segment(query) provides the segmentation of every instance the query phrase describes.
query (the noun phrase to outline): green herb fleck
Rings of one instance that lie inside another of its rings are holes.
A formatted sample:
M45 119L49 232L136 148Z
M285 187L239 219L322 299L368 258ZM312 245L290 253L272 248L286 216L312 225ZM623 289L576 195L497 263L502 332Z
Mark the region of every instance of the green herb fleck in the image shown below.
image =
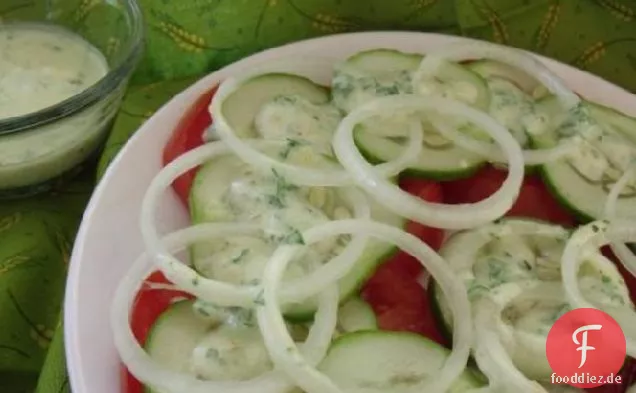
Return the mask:
M283 243L288 244L299 244L304 245L305 243L304 239L301 233L296 229L292 229L292 231L284 238Z
M298 186L288 183L285 178L281 175L274 169L272 169L272 173L275 181L275 191L274 195L268 195L267 198L269 204L277 208L285 208L285 196L286 192L291 191L298 189Z
M287 144L280 154L279 153L280 158L286 160L293 149L303 144L302 142L294 139L288 138L287 139Z
M396 95L400 93L400 89L397 85L393 85L387 86L379 85L377 86L376 87L376 94L384 96L392 95Z
M286 206L282 199L280 195L265 195L268 204L276 208L281 209L285 207Z
M332 95L340 94L345 100L355 89L353 85L354 79L353 77L347 74L341 74L336 75L332 82Z
M532 266L530 262L529 261L524 259L522 262L524 268L529 271L532 270Z
M256 304L258 306L263 306L265 305L264 294L264 290L261 289L258 293L254 299L254 304Z
M231 263L233 264L237 264L241 262L249 253L250 250L248 249L243 249L239 255L231 259Z
M192 284L193 286L197 286L199 283L199 278L200 277L196 276L192 279Z

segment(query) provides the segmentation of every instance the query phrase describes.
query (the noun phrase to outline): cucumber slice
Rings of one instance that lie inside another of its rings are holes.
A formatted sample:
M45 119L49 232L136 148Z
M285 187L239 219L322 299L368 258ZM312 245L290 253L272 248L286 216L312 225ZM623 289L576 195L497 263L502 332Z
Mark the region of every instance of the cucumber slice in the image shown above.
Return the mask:
M405 172L408 175L439 180L450 180L469 177L485 164L485 160L480 156L467 151L442 138L436 133L425 136L425 141L422 150L417 159ZM355 141L361 152L370 163L378 164L390 161L399 156L404 149L406 141L400 137L392 138L380 136L367 131L362 125L355 130Z
M532 95L540 85L534 78L523 71L510 65L496 61L484 59L485 60L478 60L466 63L465 66L470 70L478 74L486 79L497 78L501 78L513 83L529 95Z
M351 56L338 66L338 71L350 72L362 75L385 75L393 73L400 73L404 71L415 71L418 67L422 59L422 55L413 53L408 53L392 49L374 49L359 52Z
M257 327L241 327L226 325L218 325L198 316L194 310L192 300L185 300L174 303L162 313L152 326L145 344L146 351L154 361L168 369L194 375L202 379L211 380L241 380L255 377L271 369L272 365L267 351ZM153 391L152 387L146 387L146 391Z
M400 94L415 94L419 88L426 88L434 86L413 86L413 74L418 68L423 56L418 54L407 53L389 49L377 49L360 52L350 57L336 67L332 84L332 95L335 105L347 113L376 97ZM459 64L447 61L435 76L436 89L441 87L445 95L451 96L483 109L488 108L490 97L485 80L477 74Z
M584 101L580 110L570 119L561 126L549 131L530 135L534 148L549 148L555 146L563 136L579 133L584 137L576 151L558 160L547 163L540 168L544 180L556 198L582 221L586 222L603 218L604 205L610 189L636 157L636 119L614 110ZM616 214L621 217L636 217L636 184L633 183L624 190L618 201ZM538 112L547 119L556 119L560 112L560 108L555 97L551 96L542 100L537 107ZM592 122L601 126L602 134L590 136L582 134Z
M346 113L373 99L381 96L401 94L413 94L412 77L423 56L385 49L380 49L358 53L337 66L332 84L332 95L335 105ZM477 170L484 162L483 158L461 149L432 130L425 137L423 149L416 162L406 171L412 175L437 179L455 179L469 176ZM371 123L359 126L355 133L356 144L369 161L373 163L382 163L398 157L402 150L404 130L408 129L404 122L391 119L379 119ZM478 76L451 62L441 70L440 80L457 82L468 81L469 86L476 86L480 96L488 93L486 83ZM486 105L489 99L483 97L478 100Z
M491 97L487 82L483 77L461 64L446 61L438 69L433 80L427 80L425 85L421 84L415 87L416 92L426 92L444 96L458 100L482 110L487 110L490 106Z
M633 143L636 143L636 118L630 116L614 109L588 101L586 101L585 104L591 116L604 127L610 129L611 131L619 133Z
M235 220L234 212L228 206L224 198L228 190L241 179L241 173L247 168L236 156L227 155L218 158L207 163L200 168L195 178L189 199L192 222L195 223ZM385 242L371 240L355 267L344 277L339 282L341 300L344 301L357 291L380 263L392 255L397 250L394 246ZM401 228L406 224L406 220L394 214L377 204L370 202L372 219ZM286 318L298 322L310 320L315 312L315 305L312 301L308 303L291 307L285 311ZM195 245L192 250L193 264L196 269L206 275L206 270L203 264L210 252L207 243L202 242ZM316 191L316 195L322 195L323 205L322 209L329 214L326 210L335 211L334 207L338 202L337 192L326 189L315 188L310 191L306 190L299 191L311 192ZM235 269L238 276L242 274L240 264L235 264L223 269ZM255 242L246 247L247 251L250 247L257 251L263 244ZM242 256L249 258L258 257L257 253L248 251ZM253 271L249 274L255 277L260 277L260 271ZM245 210L250 207L245 204L241 204L241 209ZM311 193L308 199L312 199Z
M420 386L428 379L434 378L437 370L441 369L449 351L435 343L417 334L402 332L364 331L344 335L336 340L318 368L344 390L363 391L369 393L409 393L422 391ZM454 393L464 392L482 385L474 370L468 369L455 381L449 392Z
M315 104L326 104L329 100L329 90L325 87L321 86L306 78L297 75L278 73L259 75L244 82L240 88L226 98L222 105L222 111L238 136L243 138L256 137L257 133L255 129L254 122L256 116L264 104L279 96L300 96Z
M377 49L357 53L335 67L331 88L331 93L334 104L343 111L347 113L377 97L398 94L409 94L413 93L412 84L412 74L419 66L422 56L417 54L411 54L389 49Z
M190 372L189 366L191 361L192 353L197 344L214 325L197 317L192 308L193 301L188 300L175 303L160 315L151 328L145 344L145 348L149 356L160 365L168 369L185 373ZM153 391L149 387L146 391Z
M452 270L464 280L471 302L483 296L489 296L505 286L510 290L520 288L531 280L561 284L560 259L570 231L556 225L528 219L503 219L499 223L483 228L458 232L448 239L439 253L448 263ZM507 305L502 313L502 324L499 330L501 339L516 367L529 378L540 381L549 381L552 373L545 352L545 339L555 320L570 309L564 295L562 300L551 299L541 300L515 299ZM580 273L580 283L584 294L596 304L607 305L614 307L628 307L631 303L625 282L615 266L605 259L589 259L584 261ZM442 328L448 332L452 332L452 315L438 286L433 282L431 286L431 300L436 303L434 308Z
M338 317L338 330L341 334L350 333L358 331L371 330L377 330L378 328L376 316L370 305L363 300L356 296L349 299L340 307Z

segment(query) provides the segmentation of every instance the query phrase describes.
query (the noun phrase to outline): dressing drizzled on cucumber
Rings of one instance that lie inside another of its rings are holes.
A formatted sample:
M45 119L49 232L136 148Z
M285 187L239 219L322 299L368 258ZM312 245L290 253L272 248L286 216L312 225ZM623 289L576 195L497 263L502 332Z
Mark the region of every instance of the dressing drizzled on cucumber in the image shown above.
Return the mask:
M223 80L209 107L214 123L206 136L208 142L188 152L162 169L148 189L141 212L141 227L146 254L135 263L116 293L112 314L115 344L130 373L155 392L175 393L208 392L405 393L426 391L436 393L575 392L581 389L551 384L544 342L553 323L566 312L579 307L595 307L613 315L625 331L628 355L636 356L636 336L629 329L636 315L625 281L616 266L593 246L610 244L625 252L623 243L636 240L632 203L636 188L629 174L636 152L635 119L581 99L534 57L516 50L486 44L454 45L424 55L381 49L359 52L336 65L328 88L305 76L269 70ZM411 255L425 270L424 283L440 324L452 344L449 349L418 334L383 330L372 307L357 296L363 284L399 249ZM482 166L493 164L507 169L499 189L481 202L455 205L427 201L398 187L397 176L412 176L441 181L470 177ZM129 311L135 292L151 267L159 270L179 289L196 299L173 303L155 322L143 349L130 333ZM537 167L553 193L565 207L590 223L573 229L525 218L504 218L519 197L527 168ZM178 176L198 167L188 202L193 226L160 238L153 218L161 195ZM406 229L414 224L450 231L439 253ZM636 266L634 255L617 252L628 270Z

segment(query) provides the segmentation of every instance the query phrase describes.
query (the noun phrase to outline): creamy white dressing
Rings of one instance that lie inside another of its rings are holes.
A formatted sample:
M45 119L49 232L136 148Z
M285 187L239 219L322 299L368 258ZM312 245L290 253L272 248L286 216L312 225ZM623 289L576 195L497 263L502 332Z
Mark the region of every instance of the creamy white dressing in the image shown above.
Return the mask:
M522 121L523 118L532 114L534 110L534 100L522 90L512 83L504 79L494 78L487 79L487 81L491 96L489 111L491 116L507 128L522 146L526 146L528 142L528 138L525 132Z
M58 103L83 91L101 79L108 71L108 65L103 55L95 48L80 37L61 28L55 26L28 24L3 24L0 28L0 119L28 114Z
M222 164L231 165L230 178L219 180L219 185L214 192L220 202L212 206L215 216L224 220L257 222L264 230L264 236L258 238L248 237L235 238L198 245L196 253L197 267L204 275L227 282L243 284L258 283L268 260L278 245L303 243L301 232L336 217L341 218L351 217L351 213L334 189L322 187L307 188L293 185L275 171L268 175L264 175L238 160ZM325 167L325 162L332 137L341 115L335 107L328 105L316 105L298 96L281 96L263 105L255 120L256 131L265 140L288 140L288 145L271 152L286 161L296 164ZM285 274L286 280L306 274L342 248L338 238L334 237L315 244L291 263Z
M473 105L482 97L474 81L466 79L466 75L461 73L462 69L453 63L443 62L434 75L416 79L412 70L365 73L351 65L337 70L333 81L332 92L334 103L343 111L348 112L379 96L401 94L413 94L442 96L458 100ZM502 78L492 77L485 80L490 94L490 104L486 110L497 120L508 128L516 139L525 147L528 142L524 123L529 121L528 117L534 112L534 99L512 83ZM407 119L396 119L392 113L387 119L376 116L373 120L364 122L364 130L374 134L387 137L402 137L408 134ZM484 139L483 132L463 122L458 123L457 127L477 138ZM435 142L435 137L440 135L436 132L429 132L427 136ZM444 147L453 144L443 138L440 142Z
M264 105L255 118L256 131L265 139L295 140L299 143L311 144L313 148L324 154L331 153L331 142L333 134L341 119L340 111L330 104L322 105L317 105L300 96L280 96Z
M624 173L636 159L636 145L629 139L609 125L597 122L594 133L582 134L582 138L578 143L578 148L571 151L566 158L568 163L576 173L588 182L602 185L607 193L613 184L621 178ZM636 190L636 179L630 179L626 187L622 190L621 195L633 195Z
M517 283L522 287L534 280L561 286L560 260L565 244L565 239L538 236L524 236L512 234L491 239L476 255L472 273L466 281L471 300L475 300L482 296L491 296L506 284ZM558 318L571 309L563 293L558 296L541 300L524 298L520 296L507 303L502 312L502 342L507 349L515 365L524 371L529 378L538 378L551 372L547 360L539 362L535 359L546 359L544 342L550 329ZM581 290L591 302L602 307L614 307L621 308L630 307L631 303L623 279L613 266L604 266L591 260L583 261L579 274L579 281ZM505 294L499 294L496 298L506 299Z
M4 24L0 28L0 119L24 115L56 104L81 92L95 83L108 72L108 64L100 52L81 38L61 28L46 25L26 24ZM101 141L103 130L109 121L113 106L119 97L116 93L103 101L74 115L35 129L0 136L0 189L24 186L47 180L74 167L96 148Z
M289 184L278 175L263 176L251 170L247 165L242 165L243 172L234 172L236 178L227 184L225 190L221 191L223 204L217 207L220 216L230 220L257 222L264 228L264 236L259 238L249 237L231 238L208 243L197 251L197 267L204 275L228 282L244 284L257 282L261 277L265 264L278 245L282 243L302 243L301 231L326 222L334 212L324 212L328 191L323 188L305 190ZM337 238L333 237L316 245L292 263L286 272L286 278L299 277L308 273L328 255L336 246ZM314 203L323 205L317 208L308 199L313 195Z
M477 256L473 267L474 279L468 285L489 288L493 288L506 283L528 280L539 280L543 282L560 282L560 258L566 242L562 239L530 236L509 235L492 241L481 250ZM604 304L606 300L615 306L629 304L626 300L628 295L623 286L622 278L617 271L609 269L599 270L599 264L590 260L583 262L579 275L582 286L588 286L587 296L594 302L598 304Z
M272 364L258 327L232 327L225 325L209 332L200 339L192 352L191 372L199 378L207 380L244 380L256 377L272 369Z
M332 94L333 102L338 108L347 113L358 107L367 103L378 97L392 95L413 93L412 78L412 72L408 70L395 70L369 73L354 69L354 67L342 67L335 70L336 73L332 82Z
M457 100L469 104L475 103L478 98L478 92L475 86L468 81L451 79L447 80L434 78L426 80L426 83L421 83L416 86L416 92L422 95L439 96Z

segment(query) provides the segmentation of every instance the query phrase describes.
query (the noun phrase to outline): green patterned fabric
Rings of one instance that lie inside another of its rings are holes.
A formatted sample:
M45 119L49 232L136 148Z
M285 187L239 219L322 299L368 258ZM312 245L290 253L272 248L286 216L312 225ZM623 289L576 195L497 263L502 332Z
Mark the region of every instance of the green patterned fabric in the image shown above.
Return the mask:
M71 184L50 194L19 201L0 203L0 393L28 392L55 393L70 391L66 375L60 315L69 251L83 210L95 182L94 174L101 175L108 164L138 127L168 99L204 74L254 52L296 40L329 34L369 30L416 30L469 36L532 50L593 72L632 91L636 89L636 0L267 0L140 0L147 26L147 47L97 168L91 166ZM89 7L91 0L82 0L83 7Z

